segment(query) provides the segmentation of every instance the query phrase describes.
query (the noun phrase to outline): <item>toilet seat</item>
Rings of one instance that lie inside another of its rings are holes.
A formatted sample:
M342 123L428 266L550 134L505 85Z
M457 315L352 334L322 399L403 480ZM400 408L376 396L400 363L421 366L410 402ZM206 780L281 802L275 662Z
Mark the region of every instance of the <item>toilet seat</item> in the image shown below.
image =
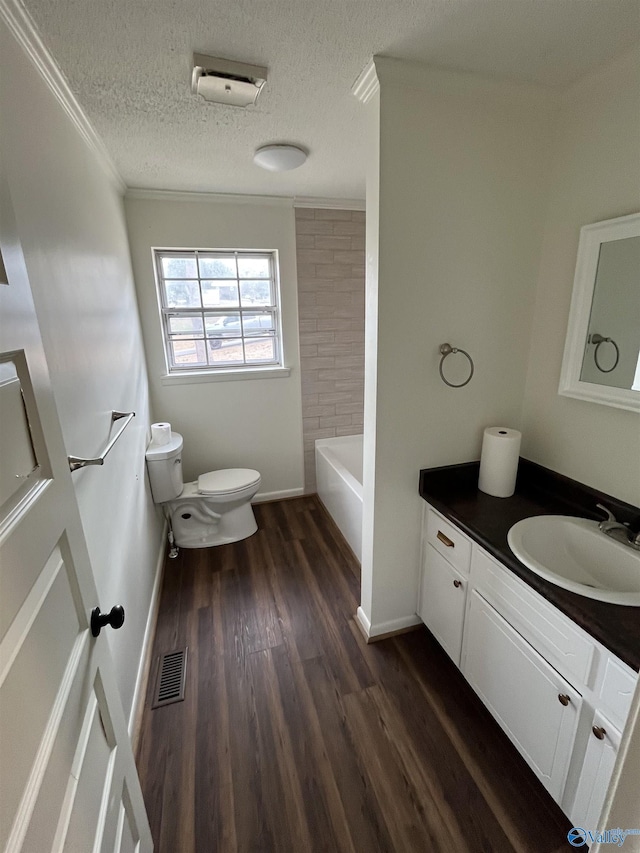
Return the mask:
M242 491L255 485L260 481L261 476L259 472L252 469L234 468L218 470L202 474L198 477L197 486L198 493L205 495L231 494Z

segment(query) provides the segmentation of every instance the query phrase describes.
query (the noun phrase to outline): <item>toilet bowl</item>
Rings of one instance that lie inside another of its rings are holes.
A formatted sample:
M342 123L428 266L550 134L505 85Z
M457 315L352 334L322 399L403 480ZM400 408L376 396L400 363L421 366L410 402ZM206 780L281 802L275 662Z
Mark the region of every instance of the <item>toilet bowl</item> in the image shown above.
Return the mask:
M201 548L239 541L252 535L258 529L250 502L258 491L261 483L261 473L252 469L238 468L217 470L200 475L197 481L183 483L181 458L183 443L181 434L172 432L170 442L164 445L150 444L146 454L147 465L153 498L155 503L164 505L169 516L176 546L187 548Z

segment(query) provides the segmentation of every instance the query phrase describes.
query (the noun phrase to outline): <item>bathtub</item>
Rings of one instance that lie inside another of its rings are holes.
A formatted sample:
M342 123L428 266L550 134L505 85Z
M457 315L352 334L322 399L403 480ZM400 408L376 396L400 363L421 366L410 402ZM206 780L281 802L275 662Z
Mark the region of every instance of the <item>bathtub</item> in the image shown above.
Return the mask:
M315 448L317 490L319 497L341 531L357 558L361 562L362 544L362 517L363 495L362 479L363 463L363 435L358 435L315 440Z

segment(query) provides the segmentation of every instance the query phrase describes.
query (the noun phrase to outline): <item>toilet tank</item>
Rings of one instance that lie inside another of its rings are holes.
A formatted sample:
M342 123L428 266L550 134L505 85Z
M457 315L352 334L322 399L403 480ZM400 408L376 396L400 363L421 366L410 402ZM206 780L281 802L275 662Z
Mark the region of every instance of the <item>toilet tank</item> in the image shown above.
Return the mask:
M183 489L182 462L181 458L183 445L183 439L181 435L175 432L171 432L171 438L167 444L161 445L151 442L146 451L146 460L153 499L155 503L163 503L171 500L179 496Z

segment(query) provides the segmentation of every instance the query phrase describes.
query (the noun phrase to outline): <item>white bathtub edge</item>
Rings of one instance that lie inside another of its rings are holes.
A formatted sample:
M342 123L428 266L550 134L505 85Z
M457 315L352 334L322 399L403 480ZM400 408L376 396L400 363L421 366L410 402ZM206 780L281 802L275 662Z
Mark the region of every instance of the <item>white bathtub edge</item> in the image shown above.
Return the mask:
M363 485L346 466L342 463L331 449L331 442L339 441L348 444L357 443L353 441L346 442L345 439L353 439L362 440L362 435L354 435L330 439L316 440L316 466L318 453L326 459L329 464L336 470L347 486L356 495L361 503L363 499Z
M363 506L362 485L351 472L330 449L330 443L344 445L356 443L360 446L363 438L359 435L316 441L315 450L317 494L320 500L340 530L359 562L361 562L362 534L362 510ZM356 461L347 459L347 464L351 461Z

